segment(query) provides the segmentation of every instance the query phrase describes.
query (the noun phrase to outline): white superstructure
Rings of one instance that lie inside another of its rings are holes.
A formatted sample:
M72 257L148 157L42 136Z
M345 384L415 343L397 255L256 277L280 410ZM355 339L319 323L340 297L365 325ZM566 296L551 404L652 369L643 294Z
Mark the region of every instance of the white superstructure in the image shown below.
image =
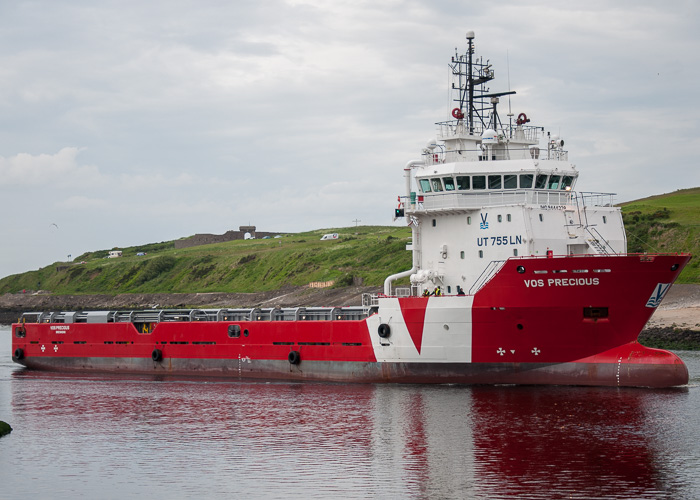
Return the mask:
M384 293L390 296L392 281L410 275L411 295L431 294L439 286L443 294L475 293L509 257L548 255L616 254L626 253L626 242L620 209L614 206L612 194L574 192L579 171L568 159L563 140L531 125L526 114L508 115L508 123L502 123L497 108L500 97L516 93L511 91L492 93L484 85L495 77L491 65L480 58L474 60L473 31L467 34L469 47L465 55L455 55L450 65L455 80L452 87L457 105L452 111L453 120L438 123L436 140L429 142L422 152L422 160L409 162L404 169L406 192L397 215L405 215L413 230L413 268L386 279Z

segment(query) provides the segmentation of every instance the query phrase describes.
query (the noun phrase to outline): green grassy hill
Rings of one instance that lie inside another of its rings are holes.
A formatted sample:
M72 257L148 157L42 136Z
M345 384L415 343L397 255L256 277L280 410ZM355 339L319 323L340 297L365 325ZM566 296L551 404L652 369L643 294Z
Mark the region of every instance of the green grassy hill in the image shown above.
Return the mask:
M315 281L335 281L335 286L349 286L361 279L366 286L380 286L388 274L411 268L411 253L404 249L411 238L410 229L405 227L366 226L340 229L325 229L270 239L244 240L179 249L174 249L174 242L168 242L125 248L121 258L106 258L108 250L87 253L78 257L71 263L56 263L39 270L6 277L0 280L0 293L44 289L56 294L140 293L255 292L279 289L285 286L305 285ZM340 236L339 240L320 241L321 235L336 231ZM138 252L145 252L146 256L137 256Z
M678 283L700 283L700 187L675 191L671 193L654 196L622 204L623 217L627 234L628 252L668 253L684 252L693 254L693 258L678 278Z

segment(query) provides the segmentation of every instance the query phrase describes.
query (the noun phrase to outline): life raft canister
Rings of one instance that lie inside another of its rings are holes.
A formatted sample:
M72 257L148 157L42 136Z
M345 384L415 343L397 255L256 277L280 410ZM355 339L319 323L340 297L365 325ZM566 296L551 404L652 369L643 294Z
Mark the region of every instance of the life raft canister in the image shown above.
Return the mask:
M525 113L520 113L517 118L516 123L518 125L522 125L526 123L530 122Z
M456 119L462 119L464 118L464 114L460 108L454 108L452 111L452 116Z

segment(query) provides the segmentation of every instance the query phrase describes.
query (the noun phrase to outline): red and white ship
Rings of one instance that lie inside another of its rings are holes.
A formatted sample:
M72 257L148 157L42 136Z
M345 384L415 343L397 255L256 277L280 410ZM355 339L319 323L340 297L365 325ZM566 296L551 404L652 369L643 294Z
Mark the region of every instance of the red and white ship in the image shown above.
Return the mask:
M579 172L570 162L562 140L530 125L526 114L508 114L504 124L497 110L499 98L515 92L491 93L485 85L495 77L491 65L474 55L473 32L468 32L466 54L455 56L449 65L454 76L452 120L437 124L437 138L422 150L422 159L408 162L404 168L405 190L395 216L405 217L412 230L413 268L385 279L383 295L367 296L360 307L340 307L48 312L25 313L13 329L13 360L31 369L242 378L360 382L491 384L550 384L665 387L687 384L689 371L676 354L639 345L637 337L691 256L687 254L628 254L620 208L614 206L612 194L575 192ZM408 277L411 285L393 288L393 282Z

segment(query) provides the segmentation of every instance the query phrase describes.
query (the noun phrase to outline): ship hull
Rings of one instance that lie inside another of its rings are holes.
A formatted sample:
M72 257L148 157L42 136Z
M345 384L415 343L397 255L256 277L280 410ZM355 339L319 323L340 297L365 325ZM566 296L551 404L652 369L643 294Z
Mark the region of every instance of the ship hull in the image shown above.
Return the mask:
M639 345L636 338L690 257L686 255L629 256L538 258L509 259L474 296L379 298L377 308L366 319L321 321L238 321L160 322L142 331L130 322L78 323L30 323L13 325L13 360L33 370L143 374L162 376L203 376L224 378L373 383L578 385L665 387L687 384L688 370L676 354ZM234 338L230 334L233 325L243 334Z
M640 364L619 358L608 361L590 361L555 363L407 363L379 362L305 361L297 365L290 365L287 360L261 360L168 358L159 363L147 358L113 358L97 357L71 358L53 357L18 360L29 369L73 373L86 372L177 377L205 377L235 380L250 379L296 381L315 381L349 383L463 384L467 385L482 384L549 385L667 387L688 384L688 369L675 354L659 351L660 356L656 363ZM631 352L648 349L637 344L629 347Z

